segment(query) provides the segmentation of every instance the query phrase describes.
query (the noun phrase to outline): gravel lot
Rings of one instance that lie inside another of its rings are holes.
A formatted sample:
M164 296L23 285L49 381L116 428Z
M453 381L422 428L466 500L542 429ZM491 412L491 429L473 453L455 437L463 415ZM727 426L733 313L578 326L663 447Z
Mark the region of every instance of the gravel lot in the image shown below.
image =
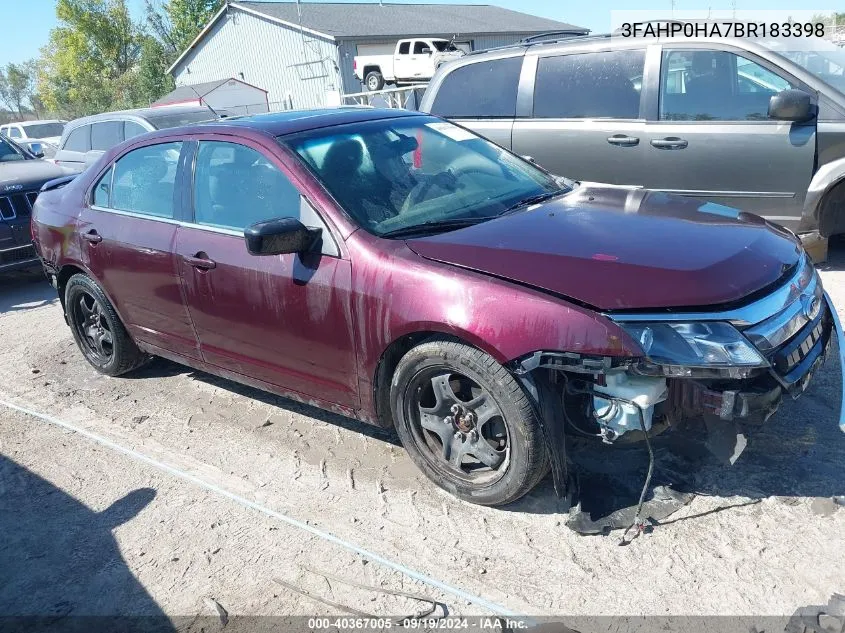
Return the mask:
M0 278L0 400L46 415L136 452L136 456L40 418L0 405L0 614L127 614L214 615L218 604L234 615L330 614L340 612L289 590L272 580L278 578L368 613L413 613L420 605L409 600L344 586L310 570L429 596L445 605L451 614L486 614L497 610L539 615L790 615L805 605L825 604L834 592L845 593L845 510L830 499L845 492L845 437L835 425L840 403L839 366L831 359L800 401L785 403L732 469L705 460L695 478L699 497L628 547L618 547L619 535L581 537L565 527L567 504L555 498L549 480L513 507L492 510L463 503L431 486L415 469L394 436L343 418L160 360L128 377L113 379L96 374L77 351L53 291L39 275L14 274ZM825 285L845 317L845 248L838 246L822 273ZM386 559L380 562L321 537L324 532ZM298 525L238 503L231 494L302 523ZM192 482L138 458L138 454L195 478Z

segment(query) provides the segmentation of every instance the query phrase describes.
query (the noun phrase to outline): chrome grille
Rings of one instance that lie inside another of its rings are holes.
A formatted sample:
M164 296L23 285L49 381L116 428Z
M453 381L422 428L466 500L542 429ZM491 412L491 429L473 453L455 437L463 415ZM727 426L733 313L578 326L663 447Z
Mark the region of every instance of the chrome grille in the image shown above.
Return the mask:
M32 207L37 197L38 192L30 192L26 193L21 193L0 197L0 216L4 220L12 220L18 217L26 217L31 215Z

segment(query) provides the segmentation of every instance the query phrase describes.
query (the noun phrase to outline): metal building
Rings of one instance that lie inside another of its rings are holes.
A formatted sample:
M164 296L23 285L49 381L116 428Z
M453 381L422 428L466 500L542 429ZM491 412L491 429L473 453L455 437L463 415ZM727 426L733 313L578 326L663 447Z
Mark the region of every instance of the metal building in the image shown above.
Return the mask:
M563 30L587 33L587 29L490 5L479 5L228 1L168 70L174 76L177 86L216 81L222 77L233 77L266 90L270 110L315 107L339 102L339 95L359 92L364 89L353 73L354 55L392 52L397 39L412 37L440 37L454 40L457 45L469 50L477 50L514 43L526 37L548 31Z

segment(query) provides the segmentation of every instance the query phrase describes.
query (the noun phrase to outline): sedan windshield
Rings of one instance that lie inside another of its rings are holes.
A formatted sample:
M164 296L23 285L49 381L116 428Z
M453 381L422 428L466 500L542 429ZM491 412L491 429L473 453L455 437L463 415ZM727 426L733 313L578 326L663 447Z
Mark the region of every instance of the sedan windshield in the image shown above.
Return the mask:
M432 117L403 117L319 129L280 138L281 142L297 153L340 204L363 228L379 236L408 236L418 227L420 233L441 232L488 220L533 202L568 191L553 176L465 129Z
M30 157L25 152L7 139L0 137L0 162L7 162L25 160Z

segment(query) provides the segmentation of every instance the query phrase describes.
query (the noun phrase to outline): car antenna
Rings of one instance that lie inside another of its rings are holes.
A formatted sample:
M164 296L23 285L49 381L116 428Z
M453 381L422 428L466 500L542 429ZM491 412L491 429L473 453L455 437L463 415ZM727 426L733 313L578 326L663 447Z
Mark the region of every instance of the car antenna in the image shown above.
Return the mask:
M203 105L213 113L215 117L219 119L224 118L216 111L205 101L204 101L202 96L195 90L193 86L187 84L187 86L198 98L201 105Z

